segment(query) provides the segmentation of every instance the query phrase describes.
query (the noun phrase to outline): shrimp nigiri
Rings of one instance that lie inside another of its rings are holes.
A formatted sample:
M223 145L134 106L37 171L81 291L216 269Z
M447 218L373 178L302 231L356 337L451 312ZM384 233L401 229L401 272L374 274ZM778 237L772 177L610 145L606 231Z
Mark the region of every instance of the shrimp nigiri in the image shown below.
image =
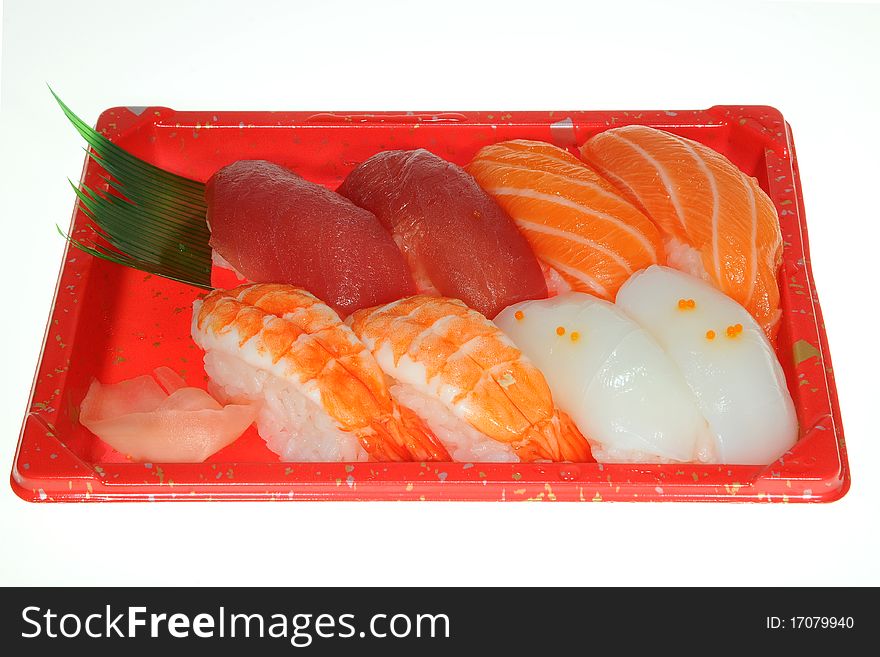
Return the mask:
M397 383L390 388L393 394L422 417L458 461L592 461L589 444L570 419L556 408L544 376L493 323L458 300L440 297L414 296L375 308L358 311L348 319L352 329L374 355L382 370Z
M206 351L205 368L214 386L231 399L248 399L263 402L257 420L258 430L270 448L285 460L314 461L382 460L387 461L428 460L450 460L448 452L418 417L392 399L383 374L376 361L334 311L305 290L282 284L247 284L231 290L216 290L194 305L192 332L195 342Z

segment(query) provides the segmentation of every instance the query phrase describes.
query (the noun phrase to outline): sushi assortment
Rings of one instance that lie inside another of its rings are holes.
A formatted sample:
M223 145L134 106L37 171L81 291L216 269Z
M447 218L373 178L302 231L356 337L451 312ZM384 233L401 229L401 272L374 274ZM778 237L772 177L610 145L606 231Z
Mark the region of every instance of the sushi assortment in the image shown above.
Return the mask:
M781 312L776 278L782 252L777 212L757 182L706 146L650 127L630 126L602 131L573 152L543 142L515 140L485 146L462 168L426 150L378 152L355 167L335 191L308 181L289 169L261 160L239 160L215 172L206 186L207 219L216 268L230 273L229 283L193 303L192 338L203 351L213 412L247 411L225 426L240 435L252 421L268 447L284 461L377 461L727 463L772 463L794 445L799 432L793 404L773 346ZM193 452L159 441L169 458L202 460L214 452ZM131 458L146 458L138 447L93 432ZM140 407L114 409L114 420L138 424ZM82 410L105 407L90 392ZM225 435L209 443L217 450L235 439Z

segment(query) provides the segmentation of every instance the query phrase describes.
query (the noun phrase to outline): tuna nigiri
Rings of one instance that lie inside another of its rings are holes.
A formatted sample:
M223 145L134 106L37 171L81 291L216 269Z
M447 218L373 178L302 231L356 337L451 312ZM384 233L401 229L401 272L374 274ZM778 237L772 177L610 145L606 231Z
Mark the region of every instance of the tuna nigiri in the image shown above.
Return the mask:
M423 149L412 151L384 151L373 156L354 169L339 188L340 193L375 214L391 232L405 255L421 291L459 298L484 315L492 317L504 307L521 300L547 297L547 289L539 264L526 241L508 216L477 184L472 177L459 167Z
M592 461L589 444L568 417L554 406L552 395L542 374L495 325L460 301L439 297L417 296L353 314L349 321L355 333L370 349L384 372L396 382L392 389L399 399L418 412L447 446L457 460L480 461Z
M572 289L593 294L611 300L618 289L633 272L658 262L663 255L660 234L651 221L604 180L567 151L546 143L526 140L514 140L488 146L481 149L466 168L478 182L510 214L539 257L562 276Z
M266 161L242 160L226 166L213 175L207 185L208 221L211 233L210 244L217 253L248 281L268 283L286 283L307 289L344 315L356 309L386 302L416 292L402 255L389 234L374 215L332 191L302 178L288 169Z
M332 309L304 290L285 285L248 284L229 291L219 290L194 303L192 333L195 342L206 351L205 368L214 386L231 399L246 399L263 403L257 419L258 430L270 448L287 461L392 460L449 460L449 454L413 412L399 406L390 395L381 370L373 357Z
M775 335L780 312L776 276L781 260L782 239L776 210L755 179L746 175L722 155L697 142L646 126L631 125L598 133L580 148L583 159L612 182L659 226L667 238L668 264L704 279L745 307L772 340Z
M601 462L714 462L717 458L715 440L684 378L674 363L650 334L613 304L587 294L572 292L549 299L516 304L502 311L494 321L544 373L558 405L568 413L591 442L595 458Z
M798 429L796 415L783 371L766 336L754 319L743 307L708 284L692 276L666 267L654 266L633 276L618 292L617 305L642 325L666 351L682 373L711 429L717 435L719 460L724 463L767 464L778 458L796 442Z

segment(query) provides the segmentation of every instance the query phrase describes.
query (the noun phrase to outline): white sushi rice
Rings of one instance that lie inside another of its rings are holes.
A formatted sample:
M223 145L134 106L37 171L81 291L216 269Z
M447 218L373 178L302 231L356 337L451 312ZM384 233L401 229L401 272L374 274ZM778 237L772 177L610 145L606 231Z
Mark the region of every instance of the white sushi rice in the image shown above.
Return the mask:
M700 441L697 446L693 460L689 461L684 461L668 458L649 452L631 449L620 449L609 443L604 444L589 437L587 439L590 445L593 458L600 463L651 463L670 464L686 462L707 463L718 463L717 450L712 442L708 439Z
M542 268L549 295L551 297L566 293L572 290L571 286L556 269L548 265L544 264Z
M244 398L262 403L256 422L258 431L270 450L279 455L282 461L366 461L369 457L354 434L340 430L335 423L317 403L300 392L295 384L262 369L254 367L233 356L217 350L209 350L204 357L205 370L212 382L212 391L229 400Z
M509 444L496 441L473 427L468 423L455 415L440 401L419 391L412 386L397 382L390 387L391 394L400 404L412 410L423 419L431 430L449 451L455 461L462 462L519 462L519 458Z
M246 282L249 280L242 274L231 264L220 255L217 251L212 249L212 262L213 266L223 269L231 271L237 278L240 282Z
M700 252L698 250L686 243L681 241L674 237L671 237L666 240L664 245L667 258L667 263L669 266L708 282L709 276L704 266Z

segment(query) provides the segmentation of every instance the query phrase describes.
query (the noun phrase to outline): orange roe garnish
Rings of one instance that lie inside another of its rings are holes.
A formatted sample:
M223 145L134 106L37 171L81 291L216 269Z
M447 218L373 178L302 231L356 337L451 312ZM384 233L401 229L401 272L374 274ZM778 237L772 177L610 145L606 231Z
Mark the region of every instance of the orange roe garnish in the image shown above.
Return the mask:
M572 342L576 342L580 339L580 335L579 332L575 331L570 334L570 338Z
M683 298L678 300L678 309L683 310L694 309L696 305L694 299L685 299Z
M565 334L565 328L561 326L560 326L556 328L556 334L559 336L561 336Z
M523 311L519 310L515 312L514 316L516 320L520 321L524 319L524 315Z
M743 330L742 324L735 324L737 325L728 326L726 330L727 336L730 338L734 338L738 336Z
M707 340L714 340L716 336L716 334L714 330L708 330L705 335Z

